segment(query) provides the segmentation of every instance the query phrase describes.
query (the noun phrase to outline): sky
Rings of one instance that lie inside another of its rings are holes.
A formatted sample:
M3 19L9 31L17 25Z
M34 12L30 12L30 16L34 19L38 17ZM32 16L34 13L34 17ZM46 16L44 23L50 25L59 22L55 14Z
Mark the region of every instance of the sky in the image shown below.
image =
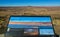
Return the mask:
M50 17L11 17L10 20L10 22L51 22L51 21Z
M0 0L0 6L60 6L60 0Z

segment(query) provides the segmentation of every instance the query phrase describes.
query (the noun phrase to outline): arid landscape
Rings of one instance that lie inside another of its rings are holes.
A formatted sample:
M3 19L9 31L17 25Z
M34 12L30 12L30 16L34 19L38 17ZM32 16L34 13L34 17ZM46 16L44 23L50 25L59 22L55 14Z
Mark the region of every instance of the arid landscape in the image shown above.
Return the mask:
M51 22L9 22L9 24L16 24L20 25L18 24L22 25L20 24L25 25L33 25L38 26L42 25L47 26L51 26Z
M37 16L51 16L52 18L53 25L55 30L56 34L60 35L60 7L34 7L30 6L24 7L25 6L21 7L0 7L0 16L7 16L7 20L11 15L21 15L34 16L34 15Z
M6 15L55 15L55 16L60 14L60 7L33 7L27 6L29 7L0 7L0 15L3 15L1 14Z

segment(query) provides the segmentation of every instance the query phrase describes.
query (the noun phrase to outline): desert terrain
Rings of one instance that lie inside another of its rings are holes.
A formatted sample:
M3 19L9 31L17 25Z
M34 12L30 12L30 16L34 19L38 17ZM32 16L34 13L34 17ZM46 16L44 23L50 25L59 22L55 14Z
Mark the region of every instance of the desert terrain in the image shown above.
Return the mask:
M18 24L23 25L29 25L40 26L42 25L47 26L51 26L51 22L9 22L9 24L13 24L14 25L15 24L20 25Z
M52 15L56 16L60 14L60 7L0 7L0 15L3 15L1 14L6 15Z
M11 15L21 15L34 16L34 15L37 16L51 16L52 18L52 20L55 32L56 32L56 34L60 35L60 7L59 6L57 7L35 7L29 6L25 7L24 6L20 7L0 7L0 16L6 16L7 20L6 23L8 23L8 20ZM6 24L5 26L7 26Z

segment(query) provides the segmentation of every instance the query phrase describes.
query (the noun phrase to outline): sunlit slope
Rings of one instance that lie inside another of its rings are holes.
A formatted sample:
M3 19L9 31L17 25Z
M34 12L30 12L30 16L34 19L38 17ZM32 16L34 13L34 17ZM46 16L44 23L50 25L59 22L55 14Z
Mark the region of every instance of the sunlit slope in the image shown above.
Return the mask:
M60 34L60 19L58 18L56 19L53 20L53 21L55 32L58 34Z

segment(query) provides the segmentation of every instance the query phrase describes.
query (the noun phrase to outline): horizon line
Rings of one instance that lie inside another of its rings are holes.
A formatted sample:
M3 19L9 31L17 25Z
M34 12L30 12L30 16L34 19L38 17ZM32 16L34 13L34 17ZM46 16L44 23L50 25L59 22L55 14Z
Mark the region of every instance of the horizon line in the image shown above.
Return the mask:
M60 7L60 6L0 6L1 7Z

